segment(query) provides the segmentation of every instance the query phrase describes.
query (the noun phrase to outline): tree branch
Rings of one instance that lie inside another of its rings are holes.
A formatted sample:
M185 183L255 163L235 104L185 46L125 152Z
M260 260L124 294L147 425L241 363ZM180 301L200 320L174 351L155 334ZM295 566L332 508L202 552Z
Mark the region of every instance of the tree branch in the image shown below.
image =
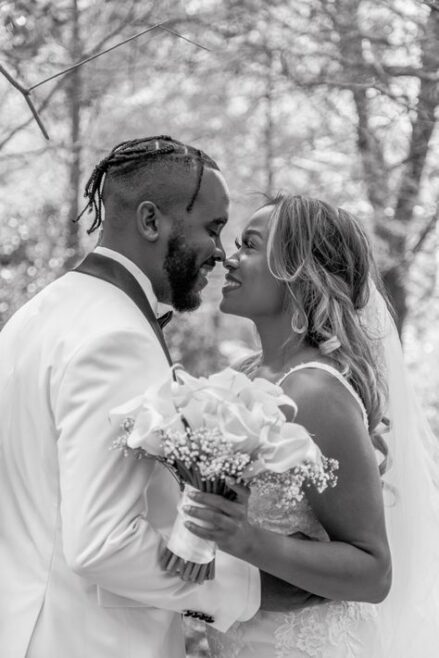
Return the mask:
M416 254L420 252L422 248L424 243L430 234L435 228L438 221L438 212L436 211L430 219L424 228L419 235L414 245L407 256L406 260L411 262L415 259Z
M38 114L47 104L49 99L53 93L48 95L38 111L30 97L30 93L37 88L42 85L61 76L65 75L91 61L155 29L160 29L180 38L194 45L199 48L209 51L209 48L191 39L168 27L163 25L170 21L166 20L157 23L126 39L102 51L93 53L84 59L40 81L28 88L26 88L22 85L0 64L0 71L15 88L22 94L45 138L49 140L48 134ZM10 134L0 145L0 149L18 132L29 124L31 120L25 122L15 129ZM123 22L112 34L113 35L119 32L124 26ZM100 43L104 43L109 37L108 34Z
M46 130L30 97L30 93L31 89L27 89L25 88L7 72L5 68L0 64L0 71L13 86L22 94L34 117L42 133L46 140L50 140Z
M28 119L20 124L9 133L0 143L0 150L2 150L7 143L19 132L23 129L27 127L33 120L33 116ZM46 97L38 107L38 113L42 112L48 104L52 97L64 83L66 79L60 79L56 84L51 90Z
M160 27L160 26L167 21L163 21L153 25L138 33L102 51L92 55L53 75L40 81L29 88L28 92L32 91L38 87L60 76L68 73L101 56L133 40L151 31Z

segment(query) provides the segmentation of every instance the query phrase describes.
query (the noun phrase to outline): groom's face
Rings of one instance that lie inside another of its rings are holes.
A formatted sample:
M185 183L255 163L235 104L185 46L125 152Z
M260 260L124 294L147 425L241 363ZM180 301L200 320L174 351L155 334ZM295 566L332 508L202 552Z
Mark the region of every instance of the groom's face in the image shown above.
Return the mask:
M167 274L170 302L177 311L194 311L201 304L201 292L208 282L207 277L218 261L223 261L225 256L220 236L228 217L229 195L224 179L219 172L205 168L201 188L191 212L182 211L178 214L174 213L173 225L168 240L167 251L164 263L164 269Z

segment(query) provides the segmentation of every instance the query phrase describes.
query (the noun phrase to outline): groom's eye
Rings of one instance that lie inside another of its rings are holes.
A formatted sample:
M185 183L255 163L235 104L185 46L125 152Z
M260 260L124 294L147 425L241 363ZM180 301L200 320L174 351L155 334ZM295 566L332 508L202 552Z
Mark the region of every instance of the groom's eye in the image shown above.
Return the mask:
M238 238L235 238L234 243L236 247L238 250L241 249L242 245Z

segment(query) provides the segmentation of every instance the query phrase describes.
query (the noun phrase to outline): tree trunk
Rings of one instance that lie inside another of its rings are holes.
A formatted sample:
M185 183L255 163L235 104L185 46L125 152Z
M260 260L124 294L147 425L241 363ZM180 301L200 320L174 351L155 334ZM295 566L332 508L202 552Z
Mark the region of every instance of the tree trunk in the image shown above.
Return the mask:
M382 217L389 200L389 194L388 175L382 145L370 125L370 113L367 92L370 76L364 57L362 47L362 38L358 15L361 0L342 0L337 14L333 19L340 38L340 52L342 56L344 73L351 86L351 90L358 119L357 126L357 143L362 165L368 198L376 218Z
M265 161L265 193L270 199L273 196L275 183L274 162L274 131L275 127L273 117L274 85L274 59L273 50L270 44L270 38L272 30L272 20L270 11L263 11L266 22L265 32L263 36L263 44L265 55L263 62L263 66L264 84L265 88L263 97L264 99L264 118L263 141Z
M407 230L413 217L413 210L418 200L421 181L429 148L430 141L435 127L435 111L439 101L439 95L438 84L434 79L421 77L416 116L412 123L412 131L408 157L402 173L400 184L395 206L394 221L399 223L399 230L388 238L391 266L384 276L391 282L388 291L399 319L401 328L407 312L405 297L402 293L404 282L408 272L407 251ZM431 9L423 41L422 60L422 73L437 74L439 67L439 11Z
M79 243L79 225L75 220L79 213L79 203L81 168L81 133L80 129L81 109L81 92L82 86L81 69L77 68L69 74L70 78L68 86L67 97L70 113L70 145L71 151L69 177L69 205L67 218L66 251L65 270L69 269L78 261ZM70 52L72 63L79 61L82 52L80 37L79 13L77 0L72 0L72 28Z
M274 192L274 181L273 152L274 148L273 143L274 130L273 113L273 74L272 70L273 62L273 57L272 52L268 49L268 58L265 85L265 118L264 135L265 157L265 170L266 176L265 193L271 198Z
M413 122L408 156L402 174L393 218L389 219L384 211L390 204L389 174L386 165L382 146L377 136L370 127L368 101L366 91L370 74L362 53L361 32L358 22L358 10L361 0L341 0L336 24L340 37L340 49L344 62L345 71L352 85L352 93L358 117L358 145L363 167L368 198L374 210L376 234L385 242L388 260L382 273L385 286L396 313L396 323L401 333L407 315L406 282L408 273L407 250L407 229L413 217L413 211L418 199L422 175L435 122L435 110L438 103L438 85L433 76L421 77L416 116ZM437 74L439 61L439 11L431 10L422 45L422 73Z

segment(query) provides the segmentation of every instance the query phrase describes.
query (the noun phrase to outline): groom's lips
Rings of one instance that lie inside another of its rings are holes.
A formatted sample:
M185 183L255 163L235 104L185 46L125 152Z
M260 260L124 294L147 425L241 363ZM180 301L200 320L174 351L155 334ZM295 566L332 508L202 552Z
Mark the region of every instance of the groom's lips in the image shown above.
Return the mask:
M208 283L208 276L215 266L215 264L210 264L204 263L199 269L196 278L196 290L200 290L205 287Z

